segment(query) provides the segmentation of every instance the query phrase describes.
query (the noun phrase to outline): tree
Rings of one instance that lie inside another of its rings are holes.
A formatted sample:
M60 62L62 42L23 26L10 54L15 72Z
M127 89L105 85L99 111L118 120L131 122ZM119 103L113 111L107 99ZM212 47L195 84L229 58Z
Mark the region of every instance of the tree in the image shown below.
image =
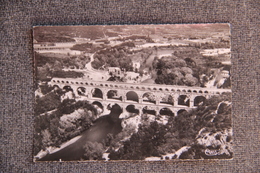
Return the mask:
M55 92L51 92L42 97L36 100L35 112L37 116L38 115L45 112L52 110L58 107L61 102L60 100L60 96L54 93Z
M153 156L159 156L159 153L157 147L164 143L165 142L164 137L166 130L164 125L159 125L156 121L152 123L148 127L143 125L140 126L138 132L133 134L130 139L129 141L124 142L124 147L120 148L118 152L113 151L112 153L111 151L110 158L113 160L142 160L146 157Z
M81 72L71 71L66 71L60 70L62 71L55 71L52 73L52 77L65 78L77 78L82 77L85 75Z
M112 98L116 96L117 96L117 90L110 90L107 94L108 99L109 98Z
M195 67L196 66L196 62L191 58L187 58L183 59L186 61L187 66L191 67Z
M52 73L50 69L47 65L45 65L41 67L37 67L36 75L37 73L36 78L36 79L42 81L49 80L48 77L48 76L52 76Z
M154 102L156 101L155 95L153 94L154 93L148 92L144 94L143 97L143 98L147 98L149 101Z
M198 79L194 77L190 74L189 74L185 75L185 76L182 80L185 85L190 86L194 86L198 84Z
M58 71L62 70L63 66L61 62L57 60L56 60L53 65L52 68L53 71Z
M165 103L172 104L173 105L174 104L174 100L173 96L169 95L165 95L162 99L162 102Z
M102 60L95 58L97 59L93 59L95 60L91 62L92 67L96 69L98 69L104 65L105 65L105 63L101 61Z
M191 68L187 67L181 67L180 71L185 77L185 75L190 74L192 75L193 74L193 70Z
M157 64L156 65L157 75L155 81L155 83L159 84L176 85L181 85L184 83L181 80L185 74L193 74L192 69L188 68L184 59L179 59L173 55L174 56L163 57L160 59L158 59L154 60L153 65Z
M52 136L48 129L43 130L41 131L42 137L42 142L43 148L45 148L51 145L52 143L52 139L51 141Z
M102 155L105 149L102 143L87 141L85 145L84 146L85 153L84 154L84 159L89 160L100 160L102 159Z

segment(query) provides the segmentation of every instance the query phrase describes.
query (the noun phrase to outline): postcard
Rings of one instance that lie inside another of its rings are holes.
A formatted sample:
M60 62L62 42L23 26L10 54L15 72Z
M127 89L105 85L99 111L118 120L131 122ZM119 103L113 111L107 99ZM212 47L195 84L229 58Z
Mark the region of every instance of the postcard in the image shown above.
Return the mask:
M35 106L34 125L35 129L34 140L34 161L78 161L101 160L107 161L128 160L160 161L165 160L206 159L231 159L233 155L232 143L231 84L230 25L226 23L217 23L215 24L182 24L148 25L100 25L78 26L34 26L33 31L33 38L35 73Z

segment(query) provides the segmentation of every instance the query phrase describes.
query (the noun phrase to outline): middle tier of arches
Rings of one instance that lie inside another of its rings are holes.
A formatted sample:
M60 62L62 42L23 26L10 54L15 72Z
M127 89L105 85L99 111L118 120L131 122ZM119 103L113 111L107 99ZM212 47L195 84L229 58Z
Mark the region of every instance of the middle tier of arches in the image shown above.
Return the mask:
M93 87L94 88L88 87L82 87L68 86L66 85L61 88L67 90L69 89L73 91L77 98L78 97L85 97L90 99L111 100L117 101L120 102L133 102L143 104L165 105L172 106L181 106L192 107L200 105L204 105L206 101L206 98L208 98L208 95L198 94L199 93L193 94L184 93L176 92L156 92L133 90L108 89Z

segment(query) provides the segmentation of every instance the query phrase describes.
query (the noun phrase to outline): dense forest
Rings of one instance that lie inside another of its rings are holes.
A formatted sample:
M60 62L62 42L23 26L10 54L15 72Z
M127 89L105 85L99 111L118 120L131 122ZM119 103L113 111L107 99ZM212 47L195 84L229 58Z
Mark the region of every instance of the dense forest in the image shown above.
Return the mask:
M52 96L49 94L39 100L38 98L36 101L36 108L35 108L37 116L35 118L35 131L34 152L35 156L41 149L45 150L49 147L59 147L63 143L71 139L76 136L80 135L83 131L87 130L93 123L97 116L97 110L94 106L87 101L81 101L75 102L75 100L70 100L68 99L61 102L58 94L52 93ZM42 104L43 100L45 104Z
M132 61L128 56L129 53L131 53L126 47L125 49L125 45L117 46L109 49L109 48L100 51L96 53L94 57L94 61L91 64L93 68L98 69L102 69L102 67L105 71L105 68L110 67L121 67L119 68L124 69L127 71L132 71L133 69ZM131 46L130 42L129 45L127 44L129 46Z
M73 56L69 55L65 55L47 54L40 54L36 52L35 53L35 63L37 64L36 73L36 80L43 81L47 80L47 81L54 77L65 78L74 78L83 77L84 75L83 73L79 72L73 71L73 69L83 69L88 62L90 61L90 57L88 57L84 55ZM71 69L68 71L64 71L64 69Z

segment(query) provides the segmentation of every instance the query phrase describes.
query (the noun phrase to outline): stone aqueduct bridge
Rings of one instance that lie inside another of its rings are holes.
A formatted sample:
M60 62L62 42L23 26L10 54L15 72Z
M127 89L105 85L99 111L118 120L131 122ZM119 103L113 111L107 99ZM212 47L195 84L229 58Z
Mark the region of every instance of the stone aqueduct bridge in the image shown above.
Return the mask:
M105 81L100 82L81 79L57 78L53 78L49 83L50 85L55 86L62 88L68 87L72 89L76 97L84 98L85 97L88 101L101 103L104 107L110 104L116 103L124 109L130 105L134 105L136 109L143 110L144 108L147 110L153 110L157 113L160 113L161 110L169 110L176 115L177 115L179 111L189 110L195 107L202 102L214 95L217 95L232 91L229 89L203 88L197 87L175 86L171 85L145 84L139 84L121 83ZM111 92L115 93L115 91L118 96L114 97L109 96ZM151 102L148 98L147 100L147 95L153 98ZM167 101L170 96L172 101Z

